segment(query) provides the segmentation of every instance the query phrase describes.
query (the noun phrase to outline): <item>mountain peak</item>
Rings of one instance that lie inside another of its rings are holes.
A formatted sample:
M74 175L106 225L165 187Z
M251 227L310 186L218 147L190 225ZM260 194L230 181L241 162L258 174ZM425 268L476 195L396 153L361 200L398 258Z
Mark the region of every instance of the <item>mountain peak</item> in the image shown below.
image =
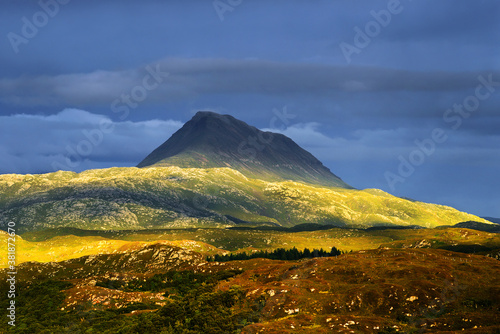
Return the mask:
M228 167L239 171L247 176L271 181L288 180L304 182L314 184L351 188L335 175L310 153L301 148L291 139L281 134L262 131L248 124L229 115L223 115L209 111L198 111L195 116L165 142L145 158L137 167L162 166L176 166L188 168L203 168Z
M226 127L249 127L258 130L258 129L240 120L239 120L232 116L227 114L220 114L215 112L209 111L198 111L192 118L189 122L192 122L202 124L216 124L220 123L220 126Z
M228 120L229 118L233 118L233 117L229 115L225 115L219 114L215 112L209 111L198 111L192 119L193 120L198 120L204 118L212 118L222 120Z

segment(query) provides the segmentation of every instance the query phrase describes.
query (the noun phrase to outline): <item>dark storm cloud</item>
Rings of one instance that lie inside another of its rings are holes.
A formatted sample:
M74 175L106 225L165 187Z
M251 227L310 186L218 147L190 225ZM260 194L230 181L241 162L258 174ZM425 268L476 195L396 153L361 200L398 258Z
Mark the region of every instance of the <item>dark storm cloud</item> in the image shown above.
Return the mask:
M356 28L364 30L367 24L375 20L373 14L387 10L390 0L329 1L259 0L245 1L222 14L215 11L212 0L164 1L72 0L59 6L59 11L14 51L8 33L22 34L23 25L41 10L40 1L7 0L0 3L0 136L0 172L34 173L51 171L53 162L65 164L69 147L75 149L86 138L83 131L94 131L103 118L115 126L80 162L73 170L134 165L198 110L211 110L232 115L261 128L271 128L275 109L287 108L295 117L279 129L319 157L335 173L358 188L375 187L390 191L383 173L397 169L400 156L407 157L415 150L415 140L426 140L434 128L443 128L448 137L405 182L397 185L395 194L454 206L478 214L500 216L498 170L499 166L500 86L469 113L453 114L454 121L445 122L446 112L475 94L479 75L500 82L500 2L496 0L442 0L400 0L401 11L347 63L340 43L355 44ZM156 88L145 91L144 79L157 64L164 75Z
M370 67L343 67L320 64L284 63L256 60L200 59L167 59L145 66L165 76L160 86L152 92L148 101L163 102L195 95L212 94L235 94L289 95L293 94L329 96L336 92L354 93L359 92L392 92L396 91L435 92L455 91L475 88L478 84L478 77L500 78L500 72L420 72ZM112 101L123 93L131 90L136 86L142 84L144 77L149 74L143 68L124 71L98 71L90 73L52 76L24 77L12 79L0 79L0 99L4 104L26 106L97 104ZM500 81L493 81L496 85L500 85Z
M492 36L499 33L490 29L499 24L498 19L500 7L497 2L489 1L477 1L473 7L468 0L459 0L453 2L453 7L450 7L450 3L446 1L432 2L432 9L427 5L420 6L417 4L408 8L412 11L412 15L406 16L404 24L401 24L398 29L389 30L384 38L396 40L407 43L413 41L458 41L462 43L480 44L491 41Z

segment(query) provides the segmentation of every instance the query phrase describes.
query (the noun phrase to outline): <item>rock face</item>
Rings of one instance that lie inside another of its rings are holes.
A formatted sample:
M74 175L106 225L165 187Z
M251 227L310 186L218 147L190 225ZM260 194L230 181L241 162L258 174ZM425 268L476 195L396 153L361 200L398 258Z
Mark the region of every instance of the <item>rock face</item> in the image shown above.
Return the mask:
M74 278L85 278L97 275L106 275L111 272L120 273L124 273L128 272L153 274L179 268L186 265L192 266L204 262L205 258L202 254L182 248L158 243L159 244L148 245L137 250L126 250L113 254L100 254L85 256L60 262L50 262L46 263L30 262L23 263L19 267L24 270L20 277L28 281L36 280L39 277L58 277L68 275ZM0 275L5 274L6 269L0 270Z
M264 132L229 115L222 115L212 112L199 112L165 142L145 158L137 167L162 166L174 166L196 168L229 167L237 170L247 176L271 181L282 180L290 180L322 185L348 188L352 188L335 175L317 159L311 154L300 147L291 139L281 134L269 132Z

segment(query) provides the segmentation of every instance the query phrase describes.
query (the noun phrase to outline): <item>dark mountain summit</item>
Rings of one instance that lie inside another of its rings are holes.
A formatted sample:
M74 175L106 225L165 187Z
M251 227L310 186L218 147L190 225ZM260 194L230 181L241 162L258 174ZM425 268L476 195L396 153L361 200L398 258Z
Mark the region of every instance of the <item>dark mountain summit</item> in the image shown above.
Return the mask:
M264 132L229 115L222 115L212 112L199 112L165 142L145 158L137 167L162 166L173 166L197 168L228 167L239 171L247 176L268 180L292 180L321 185L351 188L327 168L311 154L300 147L291 139L281 134L269 132Z

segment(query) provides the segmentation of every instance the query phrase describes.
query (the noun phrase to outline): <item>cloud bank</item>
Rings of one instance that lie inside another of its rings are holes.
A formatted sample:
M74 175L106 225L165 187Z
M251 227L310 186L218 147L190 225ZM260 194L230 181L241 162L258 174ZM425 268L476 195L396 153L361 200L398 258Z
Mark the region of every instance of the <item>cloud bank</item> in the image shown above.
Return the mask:
M182 126L183 122L172 120L152 120L135 122L131 121L116 122L105 116L91 113L87 111L75 109L65 109L56 114L47 116L19 114L8 116L0 116L0 131L2 135L2 141L9 144L0 146L0 153L3 162L0 166L0 173L41 173L52 172L59 169L78 171L93 168L117 166L134 166L144 158L147 154L166 140L177 130Z
M419 92L443 92L471 89L476 88L478 76L492 75L500 78L500 72L491 71L453 72L430 71L424 72L377 67L355 66L350 67L307 63L288 63L259 60L203 59L181 59L169 58L135 69L116 71L100 71L50 76L46 75L30 77L6 78L0 79L0 101L6 105L17 106L52 106L108 103L142 83L153 67L164 78L148 97L147 103L166 103L173 100L202 95L225 94L252 94L289 96L295 94L307 96L328 97L336 93Z

